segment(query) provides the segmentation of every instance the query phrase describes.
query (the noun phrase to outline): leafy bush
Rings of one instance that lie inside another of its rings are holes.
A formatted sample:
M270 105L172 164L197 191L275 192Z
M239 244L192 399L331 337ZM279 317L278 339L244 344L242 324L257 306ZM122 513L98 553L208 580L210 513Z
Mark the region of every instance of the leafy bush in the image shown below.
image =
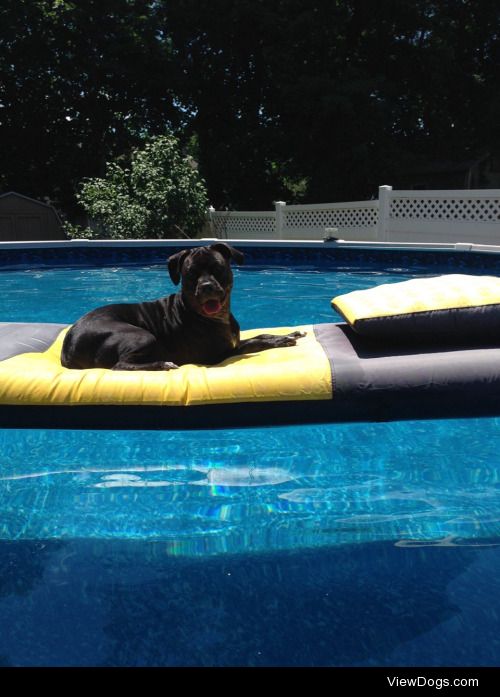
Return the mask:
M150 138L142 149L135 149L132 153L129 166L124 166L115 161L106 164L106 178L93 178L84 181L77 197L92 221L93 227L84 229L67 223L66 232L71 237L122 239L136 238L145 239L156 239L178 237L183 234L189 237L195 236L205 223L208 201L205 187L190 157L182 157L178 140L172 134Z

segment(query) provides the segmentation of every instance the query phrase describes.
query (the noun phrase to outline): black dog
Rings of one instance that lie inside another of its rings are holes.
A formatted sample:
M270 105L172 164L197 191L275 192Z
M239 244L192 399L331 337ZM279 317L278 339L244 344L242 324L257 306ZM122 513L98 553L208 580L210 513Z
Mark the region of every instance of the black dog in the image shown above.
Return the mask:
M67 334L62 347L61 362L64 367L80 369L93 368L109 368L117 370L169 370L188 363L211 365L219 363L228 357L273 348L295 345L297 339L306 334L296 332L283 336L264 334L241 342L239 326L230 311L230 295L233 279L230 263L232 258L236 263L243 263L243 254L225 243L217 243L209 246L182 251L168 258L168 268L172 281L177 285L182 277L182 287L180 292L155 301L130 304L114 304L98 308L86 314L73 325Z

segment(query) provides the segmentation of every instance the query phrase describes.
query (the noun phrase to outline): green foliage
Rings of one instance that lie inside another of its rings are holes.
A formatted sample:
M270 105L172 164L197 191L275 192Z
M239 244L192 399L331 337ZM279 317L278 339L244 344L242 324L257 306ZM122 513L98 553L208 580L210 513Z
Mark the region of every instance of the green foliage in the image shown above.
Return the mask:
M172 135L155 137L149 140L142 149L134 149L128 166L115 161L107 164L105 178L88 179L83 183L78 199L93 222L95 227L84 230L71 225L66 225L66 232L72 237L123 239L131 238L150 239L172 238L180 235L195 236L205 223L208 202L204 185L199 176L191 157L182 157L178 140Z
M123 167L144 137L173 131L195 159L207 184L210 203L217 208L261 209L282 198L290 203L362 199L371 196L382 182L397 185L398 174L429 160L470 160L487 151L500 159L500 3L496 0L386 0L376 3L359 0L219 0L2 0L0 7L0 133L2 190L13 190L42 199L46 195L72 218L78 184L86 177L103 177L107 161ZM130 211L130 226L138 226L144 214ZM127 189L116 174L117 195L124 196Z
M194 0L169 3L164 13L165 26L173 26L172 37L178 61L188 78L178 85L177 97L194 115L190 127L198 134L201 171L207 182L212 205L240 209L268 207L271 200L284 199L291 203L368 199L382 182L397 185L398 175L424 161L473 159L486 150L500 157L500 32L500 5L497 0L385 0L378 2L335 0L275 0L215 0L207 4Z
M1 0L0 7L0 136L2 170L6 180L5 188L38 198L48 197L69 215L76 211L75 194L79 183L84 177L103 176L106 162L126 152L139 143L141 132L153 135L178 126L178 113L172 102L171 72L172 56L168 43L159 33L155 3L143 0L86 0L70 2L63 0Z

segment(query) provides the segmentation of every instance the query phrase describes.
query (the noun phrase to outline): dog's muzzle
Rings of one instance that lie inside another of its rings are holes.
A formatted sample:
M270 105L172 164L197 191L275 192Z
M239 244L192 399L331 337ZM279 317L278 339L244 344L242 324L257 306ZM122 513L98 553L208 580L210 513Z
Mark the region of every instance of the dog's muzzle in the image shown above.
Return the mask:
M227 294L221 286L216 282L208 280L199 283L196 290L196 298L201 307L203 314L209 316L218 314L223 308L223 304L226 298Z

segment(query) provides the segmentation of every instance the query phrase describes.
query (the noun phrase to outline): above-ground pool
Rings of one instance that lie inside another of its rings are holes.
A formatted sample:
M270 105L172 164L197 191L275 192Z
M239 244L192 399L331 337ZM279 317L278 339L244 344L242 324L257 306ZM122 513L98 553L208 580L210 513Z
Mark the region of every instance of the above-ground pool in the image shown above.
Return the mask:
M497 591L500 568L500 422L499 418L339 424L210 431L75 431L49 430L0 430L0 665L29 666L65 665L126 666L471 666L497 665L500 646L500 602ZM330 298L340 293L417 276L450 272L497 273L494 258L482 262L471 255L364 255L360 252L320 262L315 258L254 258L254 264L236 270L232 309L243 328L339 321L330 308ZM0 273L1 321L70 323L92 307L109 302L153 299L174 290L160 259L146 258L138 263L51 265L49 258L28 268L26 259L10 260Z

